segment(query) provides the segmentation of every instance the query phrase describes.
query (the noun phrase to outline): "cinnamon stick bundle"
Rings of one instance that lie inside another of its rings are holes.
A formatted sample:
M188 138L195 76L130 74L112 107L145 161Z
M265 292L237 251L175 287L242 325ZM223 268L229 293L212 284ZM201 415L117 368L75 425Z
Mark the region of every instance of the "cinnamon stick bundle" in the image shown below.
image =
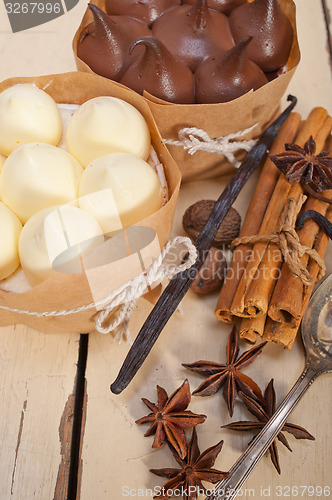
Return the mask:
M268 314L273 320L285 323L289 323L293 326L296 325L301 318L302 304L302 300L305 285L295 276L291 272L288 266L283 264L280 277L274 291L269 307ZM301 244L313 248L320 229L318 225L313 220L309 220L302 229L298 231L298 234ZM316 144L318 153L324 148L325 142L328 135L330 135L332 124L332 118L328 117L325 121L322 129ZM325 216L329 205L323 201L310 197L305 206L305 210L314 210ZM307 266L309 259L305 253L300 262L305 266ZM322 193L325 198L332 198L332 190Z
M294 276L288 276L289 271L286 267L282 269L283 274L277 284L273 294L269 308L269 318L266 324L263 337L269 340L282 344L287 348L291 348L294 342L299 326L313 290L314 284L318 276L320 270L318 264L304 256L302 261L308 264L308 271L313 280L313 284L309 286L304 286L300 280L294 280ZM303 228L298 231L301 243L311 245L322 258L324 256L328 243L328 237L323 229L322 229L312 220L308 220ZM320 200L310 197L305 206L305 210L314 210L325 216L332 223L332 206ZM332 138L330 135L324 148L324 150L332 150ZM332 200L332 189L322 193L324 197ZM330 131L332 124L332 118L330 121Z
M272 320L296 326L302 317L302 298L304 294L305 285L292 273L287 265L283 264L280 277L275 287L268 310L268 314ZM320 231L318 224L312 220L308 220L302 229L298 230L298 234L301 244L313 248L316 240ZM325 216L326 212L328 208L328 204L314 198L310 198L305 205L305 210L314 210ZM306 253L301 259L301 263L306 267L310 258ZM324 196L332 199L332 190L324 192Z
M276 184L280 174L280 172L270 159L266 159L263 168L246 215L240 234L240 236L249 236L257 234ZM218 319L224 322L229 323L233 322L233 316L230 310L237 289L247 262L248 257L252 252L252 245L240 245L233 254L232 260L223 286L220 294L215 313ZM271 148L271 153L277 153L283 148L285 143L292 142L301 119L299 113L292 113L285 122Z
M216 310L217 317L222 321L230 322L237 318L240 336L254 343L259 336L290 348L293 343L307 303L311 294L313 285L307 286L294 274L283 260L279 247L268 241L259 242L250 246L250 241L256 227L256 234L264 236L273 234L282 219L285 205L289 203L291 198L301 206L304 188L299 184L292 186L287 182L283 174L274 171L273 183L269 184L270 199L264 197L261 204L259 197L259 185L263 186L270 160L266 160L261 176L250 205L240 236L250 236L240 240L240 251L235 251L230 269L230 278L222 288ZM324 108L315 108L310 114L307 120L299 126L299 119L294 113L282 130L284 137L289 133L292 137L280 140L280 134L275 142L273 151L282 152L285 142L293 142L303 147L311 134L316 143L316 154L323 150L328 137L330 142L325 148L330 151L332 144L331 134L332 119ZM297 231L301 244L315 249L322 258L329 239L314 221L309 220L303 229ZM307 200L304 210L312 209L332 219L332 208L323 201L311 197ZM320 267L305 254L301 259L301 264L308 270L314 282L317 278ZM322 194L331 199L331 191ZM233 272L241 265L241 273ZM260 220L256 219L256 213L260 214Z
M255 318L267 313L269 303L282 263L282 258L279 250L275 245L264 242L258 242L253 247L252 254L240 281L231 306L231 314L246 318ZM269 235L273 234L283 212L284 207L288 199L293 198L296 202L304 191L300 183L291 187L281 173L275 188L258 233L260 235ZM331 127L330 117L327 116L327 111L322 108L315 108L301 128L295 139L295 143L303 147L308 138L311 134L317 143L317 153L321 150L330 131Z
M314 288L314 282L312 285L304 287L301 299L301 308L298 310L297 321L294 323L273 321L269 316L266 322L263 337L263 339L280 344L289 349L291 349L294 342L303 316ZM322 258L324 256L329 240L328 236L323 229L320 229L315 243L313 247ZM319 267L314 261L310 261L308 265L308 270L315 283L319 272ZM332 209L331 204L326 213L326 218L332 223Z

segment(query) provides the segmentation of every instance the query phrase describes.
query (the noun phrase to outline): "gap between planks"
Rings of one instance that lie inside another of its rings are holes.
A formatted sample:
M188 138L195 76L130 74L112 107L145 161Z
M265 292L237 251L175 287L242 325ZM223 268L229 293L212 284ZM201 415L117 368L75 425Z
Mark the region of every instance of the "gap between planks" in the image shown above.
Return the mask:
M88 344L89 334L81 334L79 344L79 353L77 367L76 383L75 400L73 421L70 462L67 500L77 500L80 496L80 487L82 471L81 452L82 448L86 410L87 399L86 388L86 381L85 376L88 351Z
M88 350L88 334L81 334L79 341L78 359L73 391L68 398L62 416L59 429L59 433L61 445L61 462L59 467L56 485L53 500L79 500L80 496L80 491L82 471L82 461L81 456L86 414L87 397L85 376Z

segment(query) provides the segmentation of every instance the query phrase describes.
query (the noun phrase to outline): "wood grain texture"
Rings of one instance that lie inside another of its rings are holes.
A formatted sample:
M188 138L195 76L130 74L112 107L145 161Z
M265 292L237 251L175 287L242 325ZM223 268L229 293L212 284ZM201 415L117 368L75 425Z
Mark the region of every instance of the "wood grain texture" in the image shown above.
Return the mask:
M327 41L327 45L330 57L331 72L332 70L332 20L331 16L332 4L331 0L321 0L322 4L322 7L325 20L326 27Z
M68 470L71 444L71 429L73 413L73 393L76 368L78 344L76 335L43 334L21 326L1 328L0 337L0 468L2 472L0 483L0 498L5 500L11 498L19 500L32 498L65 500L67 496Z
M308 115L312 108L319 106L325 107L331 116L332 102L332 92L330 91L332 84L332 69L328 46L324 15L322 7L321 0L295 0L296 5L298 26L298 35L301 54L301 60L295 74L287 90L300 98L296 109L304 118ZM330 16L332 13L332 0L325 0ZM285 97L283 100L285 106Z

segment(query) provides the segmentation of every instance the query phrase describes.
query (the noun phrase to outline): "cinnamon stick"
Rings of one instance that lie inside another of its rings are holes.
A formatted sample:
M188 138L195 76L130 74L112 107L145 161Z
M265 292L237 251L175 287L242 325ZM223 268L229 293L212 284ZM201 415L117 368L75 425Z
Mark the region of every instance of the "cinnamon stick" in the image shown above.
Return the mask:
M265 314L258 317L252 319L248 318L242 318L239 328L239 332L240 338L246 339L250 342L255 343L258 337L262 337L264 332L265 324L267 315Z
M256 243L253 248L251 261L247 265L234 297L230 312L237 316L249 318L258 317L267 313L269 301L273 291L282 261L277 246L266 243ZM298 184L291 187L282 174L280 175L264 217L260 228L258 234L263 235L272 234L274 231L287 200L291 197L297 200L303 192L302 186ZM313 136L320 150L325 142L328 132L328 128L329 118L325 109L321 108L315 108L301 127L299 132L296 137L295 142L302 147L311 134Z
M265 162L245 218L240 234L240 236L248 236L257 234L265 213L268 204L280 174L278 168L268 158ZM215 313L218 319L229 324L233 321L233 316L230 310L233 300L247 262L248 257L252 251L251 245L240 245L234 252L230 266L223 286L220 294ZM286 142L292 142L300 122L300 115L297 113L292 113L281 128L279 133L271 148L271 153L278 153L283 147Z
M283 262L283 258L280 250L275 244L271 243L268 245L256 272L256 279L252 280L245 299L245 309L251 317L259 317L267 314L271 297L276 283L280 276L280 272ZM297 202L302 192L302 188L295 184L288 192L288 198L292 198ZM279 224L279 219L276 223Z

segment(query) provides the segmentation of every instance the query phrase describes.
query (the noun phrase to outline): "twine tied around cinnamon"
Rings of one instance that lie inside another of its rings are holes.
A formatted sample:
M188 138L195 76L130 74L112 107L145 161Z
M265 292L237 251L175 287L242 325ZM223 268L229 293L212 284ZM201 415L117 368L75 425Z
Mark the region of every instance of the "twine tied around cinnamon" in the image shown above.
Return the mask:
M195 127L187 127L178 131L178 140L168 139L163 139L166 145L182 146L191 156L199 150L212 153L216 153L224 156L234 167L238 168L241 163L235 158L234 153L240 150L243 150L249 152L256 143L256 139L234 141L233 139L239 139L253 130L258 124L257 122L256 124L247 129L216 138L211 138L206 131Z
M196 248L188 237L181 237L179 236L167 242L158 256L147 269L140 274L106 297L98 301L72 309L55 311L41 312L23 310L0 305L0 309L21 314L38 317L54 317L70 315L96 308L102 308L97 314L95 321L96 330L100 333L106 334L117 330L114 340L120 343L122 339L126 339L127 343L132 343L128 326L130 317L138 299L153 285L160 282L165 278L171 279L179 273L188 269L194 264L197 259L198 254ZM188 258L178 266L165 266L164 263L165 258L171 249L184 244L188 252ZM118 306L122 306L116 313L113 321L107 325L104 324L109 316Z
M318 280L325 274L326 268L324 261L315 249L309 247L301 244L299 237L295 229L296 220L303 205L307 198L305 195L300 195L299 199L290 198L286 204L282 212L279 225L276 229L274 234L268 235L257 235L240 237L235 239L232 244L232 248L242 244L271 243L275 244L280 250L284 260L288 265L293 274L300 278L303 284L307 286L311 285L315 282L308 270L301 262L301 257L306 254L317 263L320 269L318 276Z

